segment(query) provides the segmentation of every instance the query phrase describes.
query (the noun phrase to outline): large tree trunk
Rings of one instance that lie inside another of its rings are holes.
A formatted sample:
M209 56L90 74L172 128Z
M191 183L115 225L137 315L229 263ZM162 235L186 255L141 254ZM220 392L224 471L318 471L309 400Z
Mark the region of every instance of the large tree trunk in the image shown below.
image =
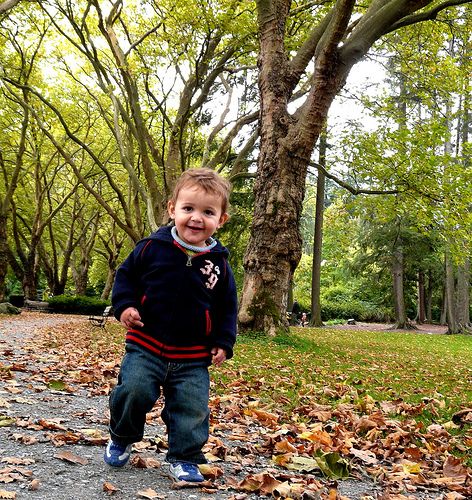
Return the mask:
M471 326L470 317L470 260L466 258L464 263L458 266L457 279L457 317L459 322L464 328L468 328Z
M281 155L275 146L272 150L261 152L261 162L271 164L272 168L266 167L260 170L255 187L256 203L250 242L247 249L244 262L246 270L239 319L242 324L256 330L262 330L272 335L281 327L285 329L288 325L285 315L279 313L287 309L289 284L301 255L301 238L298 227L301 212L305 181L305 175L299 176L298 182L294 182L292 169L288 168L290 164L285 154ZM290 192L290 196L283 195Z
M24 271L22 286L24 295L26 299L31 300L37 300L37 292L39 265L38 265L35 252L30 252L28 256L27 263L25 266Z
M310 324L315 327L319 327L323 326L321 314L321 302L320 298L321 292L321 268L322 252L323 230L324 205L325 201L325 175L320 170L318 173L316 199L315 221L313 249L311 299L311 319ZM327 142L325 129L320 138L320 163L325 169L326 165L326 152Z
M6 289L5 285L7 272L8 268L8 253L7 232L6 228L7 224L7 217L4 215L0 215L0 302L4 302L6 299Z
M470 283L470 264L468 260L464 264L457 266L457 273L450 254L446 254L446 290L448 334L456 334L465 333L470 331L470 314L469 310L470 304Z
M457 317L456 298L454 267L449 254L446 254L445 264L446 274L446 281L445 294L447 309L447 316L448 334L454 334L461 333L462 329Z
M409 324L405 309L404 294L404 261L403 250L400 237L399 235L395 244L392 256L392 272L393 292L395 316L395 322L394 329L401 329L408 328Z
M418 280L417 285L418 289L417 306L417 323L422 324L426 321L426 298L425 279L425 275L423 271L418 271Z
M430 269L428 272L428 282L426 290L426 319L428 323L432 323L433 319L432 315L433 293L434 290L433 283L432 271Z
M290 66L284 51L285 22L290 8L290 1L270 2L259 1L258 6L258 16L260 37L259 80L261 103L260 128L260 151L257 176L255 184L255 206L250 238L244 261L245 273L239 316L240 323L243 328L262 330L273 336L279 328L287 329L288 325L285 315L289 285L301 255L302 240L299 230L299 224L305 187L305 180L311 154L324 124L330 106L337 93L344 83L350 66L340 64L337 54L337 44L326 43L317 58L312 88L304 106L296 118L288 112L287 106L300 76L310 58L306 59L303 67ZM348 21L353 2L346 2L347 10L339 10L336 20L341 26ZM329 14L321 24L326 28L332 18ZM322 31L315 31L314 37L321 37ZM341 35L337 30L334 38ZM311 50L315 51L316 43Z
M101 299L104 300L108 300L110 297L114 281L116 274L116 268L112 269L108 269L107 277L104 288L101 294Z
M23 168L23 159L26 149L26 138L29 125L29 113L27 107L23 107L24 115L22 122L21 133L16 153L15 166L9 179L7 175L11 168L6 168L5 160L0 149L0 165L4 174L4 178L6 190L5 195L0 201L0 303L6 299L6 278L8 267L8 263L11 258L8 244L7 223L12 203L14 193L16 189L20 172ZM8 3L13 6L16 2L3 2L5 7Z
M447 317L448 313L447 308L448 301L447 303L446 287L446 283L443 284L442 297L441 309L440 320L440 325L445 326L447 325ZM446 274L446 269L445 272Z

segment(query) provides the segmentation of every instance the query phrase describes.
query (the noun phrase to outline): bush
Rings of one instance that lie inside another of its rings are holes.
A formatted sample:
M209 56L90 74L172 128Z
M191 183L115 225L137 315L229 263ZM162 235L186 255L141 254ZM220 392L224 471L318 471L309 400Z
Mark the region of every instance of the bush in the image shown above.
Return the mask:
M104 309L110 304L106 301L92 297L82 296L59 295L49 298L48 302L53 311L59 313L79 314L98 315L102 314Z
M378 306L371 303L355 300L348 300L346 301L323 301L321 305L322 319L323 321L327 321L335 319L344 319L346 320L351 318L357 321L370 322L391 322L393 317L393 311L387 308Z

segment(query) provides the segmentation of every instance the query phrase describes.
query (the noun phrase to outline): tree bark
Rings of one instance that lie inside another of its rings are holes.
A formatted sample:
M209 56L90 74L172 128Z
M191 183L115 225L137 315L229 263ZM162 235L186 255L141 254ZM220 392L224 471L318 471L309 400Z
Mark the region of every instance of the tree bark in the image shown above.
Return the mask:
M20 2L20 0L5 0L4 2L0 3L0 15L4 14L5 13L9 10L13 8L14 6Z
M446 277L445 293L447 309L447 321L448 329L447 334L456 334L461 333L462 329L457 317L455 278L454 267L449 253L446 253L445 261Z
M430 269L428 272L428 276L426 292L426 319L428 323L432 323L433 319L432 315L433 293L434 289L433 284L433 279L432 272Z
M7 231L7 216L3 214L0 214L0 302L4 302L6 299L6 286L5 286L8 267L8 254Z
M405 312L404 291L404 258L401 239L398 235L397 240L394 244L394 247L392 255L392 274L393 292L395 316L395 322L394 329L403 329L408 327L408 319Z
M12 200L18 184L18 180L20 173L23 168L23 160L26 149L26 138L29 125L29 112L27 107L23 105L23 117L20 136L15 159L15 166L10 178L8 174L9 170L6 165L0 149L0 166L5 180L6 188L5 196L0 201L0 303L6 299L6 277L8 269L9 253L7 226L8 218L11 212Z
M417 323L422 324L426 321L426 311L425 288L425 275L423 271L418 271L418 278L417 285L418 289L417 304Z
M458 266L457 279L457 317L458 321L465 330L471 326L470 317L470 260L466 258L462 264Z
M321 268L322 252L323 230L323 224L325 197L325 186L326 178L320 170L318 173L316 199L314 236L313 251L311 299L311 315L310 326L319 327L323 326L321 311L321 302L320 298L321 292ZM325 128L320 137L320 145L319 162L322 167L326 168L326 153L327 141Z

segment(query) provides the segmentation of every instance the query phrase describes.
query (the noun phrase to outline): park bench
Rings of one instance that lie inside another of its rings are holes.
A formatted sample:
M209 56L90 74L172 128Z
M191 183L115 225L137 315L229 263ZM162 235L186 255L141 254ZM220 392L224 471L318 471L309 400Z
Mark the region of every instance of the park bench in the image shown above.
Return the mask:
M25 299L27 300L24 300L23 308L29 311L33 311L48 312L50 311L50 307L48 302L42 301L36 301Z
M113 310L112 306L107 306L104 310L101 316L89 316L89 321L92 325L104 328L109 317L113 316Z

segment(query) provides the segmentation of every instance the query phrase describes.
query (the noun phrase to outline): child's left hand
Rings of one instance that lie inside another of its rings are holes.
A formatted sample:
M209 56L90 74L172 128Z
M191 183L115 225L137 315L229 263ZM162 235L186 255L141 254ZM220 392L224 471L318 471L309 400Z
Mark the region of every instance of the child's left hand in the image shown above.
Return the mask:
M214 347L211 351L212 357L212 364L216 366L220 366L226 359L226 351L223 349L218 347Z

